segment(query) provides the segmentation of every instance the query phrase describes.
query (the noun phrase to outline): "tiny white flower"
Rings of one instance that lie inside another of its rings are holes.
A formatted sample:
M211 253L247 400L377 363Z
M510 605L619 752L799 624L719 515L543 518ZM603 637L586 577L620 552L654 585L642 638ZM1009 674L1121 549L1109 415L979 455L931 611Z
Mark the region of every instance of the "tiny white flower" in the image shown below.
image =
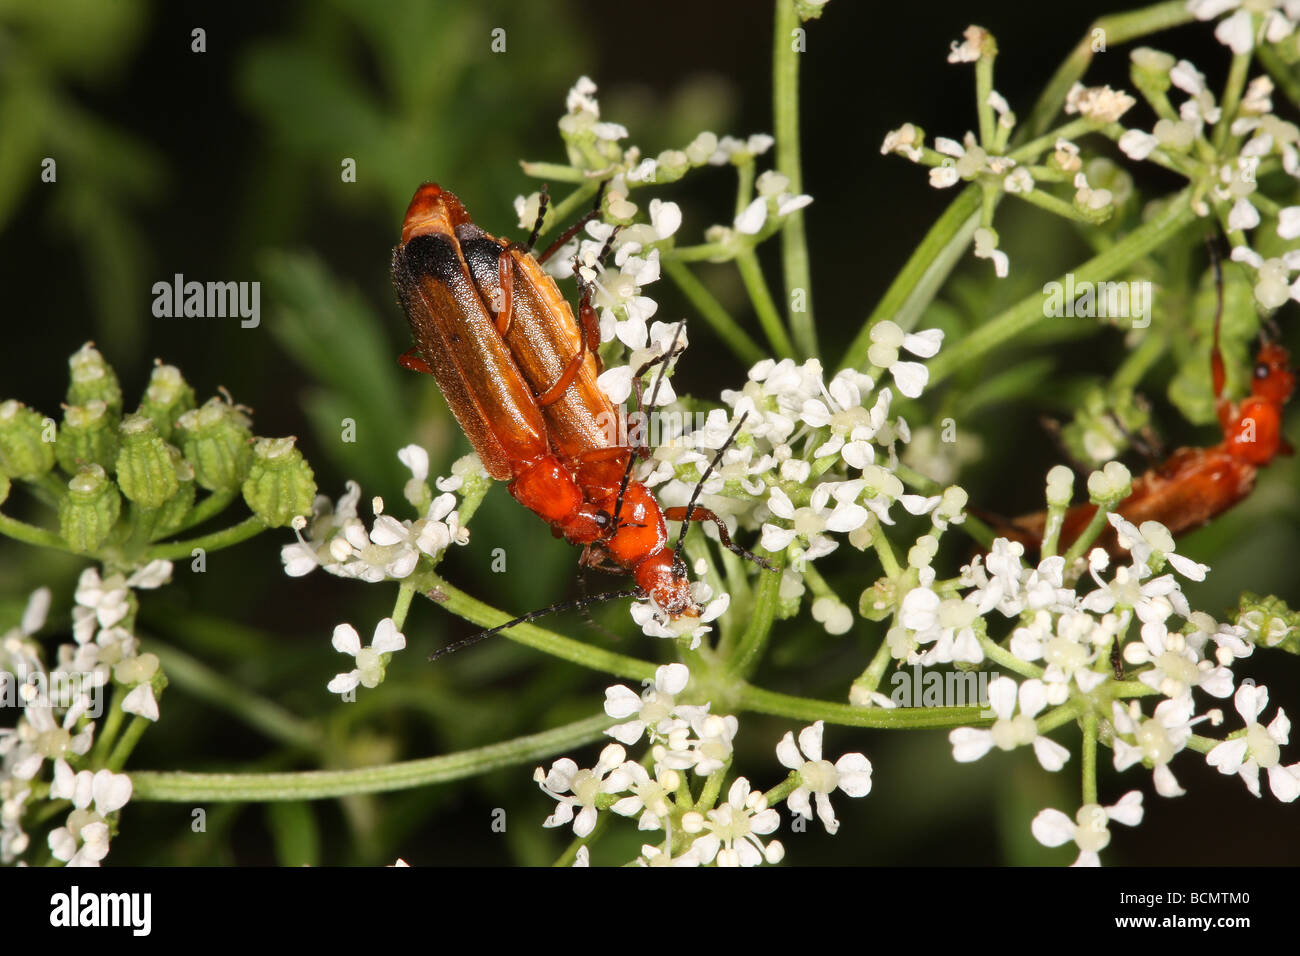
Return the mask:
M1038 733L1034 717L1047 706L1046 688L1039 679L1025 680L1018 689L1014 680L1004 676L988 683L989 704L998 717L990 729L956 728L948 735L957 762L971 762L980 758L995 746L1004 751L1028 744L1032 745L1036 757L1044 769L1055 772L1061 769L1069 757L1069 750Z
M1234 705L1246 724L1245 734L1221 742L1206 755L1207 762L1226 775L1237 773L1254 796L1260 797L1259 770L1267 770L1270 788L1276 798L1287 803L1295 801L1300 794L1300 762L1285 767L1281 762L1281 746L1289 742L1290 723L1283 709L1279 708L1273 720L1266 727L1257 720L1269 702L1267 687L1243 683L1238 689L1234 698Z
M773 840L766 845L758 838L774 832L779 826L780 818L776 810L767 807L762 791L752 791L746 778L738 777L730 788L727 801L709 811L702 827L708 831L696 839L692 847L699 847L699 854L703 862L717 861L718 866L736 867L753 867L763 862L776 863L784 857L784 849L779 841Z
M1031 831L1036 840L1044 846L1055 847L1073 841L1081 851L1072 866L1100 866L1099 852L1110 843L1109 823L1113 821L1129 826L1137 826L1143 818L1142 795L1139 791L1129 791L1116 804L1105 808L1097 804L1088 804L1081 807L1073 820L1059 810L1045 809L1036 816L1031 825Z
M345 623L335 627L331 642L335 650L354 657L357 665L352 671L338 674L329 682L327 688L331 693L348 694L360 685L370 689L382 682L386 667L383 656L403 649L406 645L405 636L396 629L393 619L386 617L379 622L375 629L370 646L362 647L359 634L352 625Z
M829 834L835 834L840 827L828 794L838 789L853 798L868 795L872 786L872 767L870 761L860 753L845 754L834 765L822 758L823 720L800 731L797 748L792 732L787 732L778 745L776 751L780 764L799 773L801 784L787 797L787 804L792 812L807 819L812 819L811 798L815 796L818 817Z
M595 825L598 813L597 800L603 795L619 793L627 789L630 780L623 767L626 755L624 747L612 742L603 749L596 765L591 770L581 769L569 758L562 758L554 762L548 773L537 767L533 777L543 791L557 801L556 810L544 821L543 826L549 828L562 826L573 820L573 833L580 838L589 836Z

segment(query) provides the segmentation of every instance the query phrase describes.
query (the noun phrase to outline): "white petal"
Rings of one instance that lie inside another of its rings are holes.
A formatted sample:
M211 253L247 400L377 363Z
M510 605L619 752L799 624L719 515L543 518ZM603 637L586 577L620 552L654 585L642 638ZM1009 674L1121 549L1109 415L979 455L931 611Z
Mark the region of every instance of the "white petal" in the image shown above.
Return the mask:
M1230 212L1228 218L1228 225L1231 230L1249 230L1259 226L1260 216L1258 212L1248 199L1243 197L1237 200Z
M1038 842L1049 847L1057 847L1073 840L1075 829L1073 821L1065 814L1056 809L1045 809L1035 816L1031 824L1031 832Z
M867 795L872 787L872 765L866 757L859 753L844 754L834 765L839 776L838 786L840 791L851 797L857 798Z
M134 714L156 722L160 714L151 683L146 682L139 685L135 688L122 700L121 708L125 712Z
M800 754L794 742L793 732L787 731L777 746L776 751L778 759L782 766L796 771L802 768L807 761Z
M361 650L361 643L359 635L352 625L345 623L336 626L333 632L331 644L339 652L354 656Z
M1037 736L1033 742L1033 750L1041 766L1045 769L1052 772L1059 771L1067 761L1069 757L1068 749L1044 736Z
M762 228L767 218L767 202L765 198L759 197L752 201L742 213L735 218L734 226L737 231L749 235L757 234Z
M963 727L952 730L949 736L949 741L953 748L953 758L958 762L972 762L979 759L989 751L993 744L993 734L989 731L980 729Z
M890 370L901 393L910 398L915 398L919 397L928 381L929 372L927 367L919 363L900 361L893 364Z
M104 815L113 812L124 806L129 800L132 794L132 782L127 774L116 774L106 770L100 770L93 775L93 793L97 811Z
M429 471L429 458L427 450L417 444L409 444L398 451L398 459L411 470L414 478L418 481L426 481Z
M799 735L799 747L803 754L811 761L817 761L822 759L822 743L824 728L824 722L820 720L803 729Z

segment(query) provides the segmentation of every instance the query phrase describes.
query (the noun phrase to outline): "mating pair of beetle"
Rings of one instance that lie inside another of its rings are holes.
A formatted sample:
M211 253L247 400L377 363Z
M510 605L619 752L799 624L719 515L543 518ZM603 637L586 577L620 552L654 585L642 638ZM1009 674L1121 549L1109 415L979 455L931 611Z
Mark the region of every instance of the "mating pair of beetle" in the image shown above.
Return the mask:
M671 618L698 616L681 553L686 526L695 519L716 523L723 545L766 566L762 560L730 542L721 519L695 502L706 478L721 457L721 449L686 507L662 509L648 488L630 477L636 449L613 441L619 416L597 384L599 329L590 289L579 276L581 296L577 319L541 263L577 233L591 215L575 224L538 258L530 253L545 216L545 194L529 244L521 245L493 237L473 223L456 196L433 183L419 187L404 218L401 243L393 252L393 278L417 344L401 358L405 367L434 375L452 410L492 478L509 481L511 495L550 524L554 533L583 548L582 565L631 574L638 587L620 594L650 596ZM1176 534L1198 527L1244 498L1252 489L1258 468L1291 449L1281 435L1282 408L1296 386L1285 348L1265 342L1256 358L1250 396L1237 403L1223 396L1225 373L1219 343L1222 294L1221 276L1211 356L1213 385L1223 441L1208 448L1183 448L1135 480L1131 495L1115 510L1132 523L1157 520ZM999 532L1038 551L1044 533L1044 513L997 522ZM1091 521L1097 506L1085 503L1067 511L1058 541L1067 548ZM683 531L675 548L669 548L665 520L683 521ZM637 381L656 361L670 362L675 345L637 372ZM1112 551L1119 550L1113 530L1101 541ZM559 605L512 621L505 628L566 605Z
M493 237L474 224L455 195L432 183L419 187L404 218L401 243L393 252L393 279L417 344L400 359L406 368L432 374L491 477L509 481L511 495L550 524L555 534L583 548L582 565L631 574L641 595L649 595L671 618L698 616L681 553L682 539L670 549L665 521L714 521L724 544L752 558L745 550L731 544L720 518L693 500L685 507L661 509L650 490L630 476L636 448L615 443L612 437L626 433L607 395L597 386L599 330L590 287L583 282L578 320L541 264L580 229L590 216L576 224L538 258L530 253L546 212L543 201L531 240L526 246ZM637 380L652 364L671 360L674 347L638 372Z

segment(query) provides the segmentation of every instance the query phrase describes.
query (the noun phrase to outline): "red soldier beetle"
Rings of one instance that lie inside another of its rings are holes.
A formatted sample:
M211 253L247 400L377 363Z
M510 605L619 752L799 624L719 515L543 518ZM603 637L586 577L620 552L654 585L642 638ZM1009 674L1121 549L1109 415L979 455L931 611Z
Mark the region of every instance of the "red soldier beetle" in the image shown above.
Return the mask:
M1133 481L1131 493L1114 511L1138 527L1145 521L1158 521L1176 536L1202 526L1250 495L1259 468L1269 464L1275 456L1294 452L1281 433L1283 407L1295 390L1296 380L1287 349L1266 339L1258 350L1252 372L1250 395L1237 402L1224 395L1225 373L1219 338L1223 304L1223 284L1220 262L1211 247L1211 258L1216 278L1217 301L1211 352L1211 376L1217 414L1224 440L1209 448L1183 447ZM1046 515L1041 512L997 523L997 532L1037 550L1041 545ZM1090 523L1097 506L1089 503L1072 507L1066 512L1059 537L1061 548L1068 548ZM1115 557L1124 555L1113 528L1107 528L1097 542Z
M596 382L600 363L593 346L600 341L588 288L582 289L582 328L553 281L526 247L492 237L474 224L457 198L434 183L418 188L403 221L402 241L393 254L393 279L417 345L400 359L405 367L434 375L455 415L492 477L510 481L510 494L553 526L552 532L584 547L583 564L631 574L639 589L615 594L648 594L671 618L698 616L681 554L687 522L712 519L720 526L724 545L754 558L730 541L719 517L692 502L684 508L663 511L648 488L630 478L634 449L616 442L622 419ZM677 547L669 549L665 518L684 521ZM576 603L566 602L512 621L506 627ZM701 486L740 428L740 422L701 479ZM549 249L548 255L580 227L581 222ZM497 627L453 648L485 637ZM544 205L532 238L539 233Z

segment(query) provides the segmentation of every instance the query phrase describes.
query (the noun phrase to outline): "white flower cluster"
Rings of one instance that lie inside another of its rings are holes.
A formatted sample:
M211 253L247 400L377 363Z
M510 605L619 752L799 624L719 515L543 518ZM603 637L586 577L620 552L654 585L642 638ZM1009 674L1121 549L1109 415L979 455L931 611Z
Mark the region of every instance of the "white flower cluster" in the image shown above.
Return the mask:
M781 841L762 839L777 831L780 816L764 793L754 790L746 777L735 777L723 802L717 799L731 763L739 724L736 716L711 714L709 705L678 702L691 677L682 663L661 666L640 694L621 684L606 689L605 713L620 722L605 732L617 740L604 748L594 768L580 768L571 758L558 759L547 772L537 767L533 779L558 804L544 824L547 828L571 824L576 837L585 838L592 833L600 812L610 810L623 817L636 817L640 831L664 831L661 843L644 845L637 864L651 866L746 866L779 862L785 854ZM840 828L829 797L836 789L852 797L865 796L871 789L871 763L861 754L847 754L833 764L822 757L823 724L819 721L801 731L797 747L791 732L775 748L779 763L790 771L786 786L777 788L794 815L810 821L814 809L829 834ZM644 741L648 742L650 763L627 759L627 748ZM706 779L699 797L692 797L689 776Z
M653 453L654 469L642 479L666 506L684 506L695 492L698 482L743 415L740 433L703 485L697 502L722 517L732 534L738 526L758 530L763 549L788 555L782 586L782 599L797 601L804 590L802 579L806 564L838 549L841 534L857 547L866 548L881 525L895 524L894 505L913 515L931 515L934 533L964 519L965 492L955 486L934 497L907 493L894 471L897 466L897 443L911 439L906 420L890 413L894 395L892 387L877 388L872 376L851 370L843 370L827 383L818 360L803 362L764 360L753 367L742 390L724 390L721 397L731 410L711 410L701 427L691 432L661 434ZM938 329L909 334L889 320L873 327L869 361L879 375L891 375L898 390L910 398L920 396L929 374L923 363L900 359L903 350L923 359L936 355L943 336ZM843 633L853 621L846 605L832 594L817 593L818 616L833 633ZM671 337L672 327L656 323L651 335L659 342Z
M72 617L73 643L58 646L55 665L47 668L35 635L45 624L52 599L49 590L41 587L31 595L20 624L0 637L0 700L23 708L15 727L0 729L0 862L9 863L25 854L31 842L22 826L39 778L48 762L52 776L47 799L71 801L73 808L63 825L51 831L47 840L53 858L74 866L97 866L109 850L108 816L121 809L132 795L130 777L105 771L73 770L90 754L108 687L118 689L111 704L124 712L156 722L160 714L153 684L160 670L157 655L139 652L139 641L133 632L136 604L133 589L156 589L171 580L172 564L158 559L127 576L116 572L103 577L95 568L87 568L78 580Z
M1017 676L999 676L987 686L993 724L987 728L957 728L949 735L956 761L976 761L992 750L1031 746L1040 764L1049 771L1061 770L1070 753L1038 729L1052 708L1066 708L1073 716L1091 712L1105 725L1100 737L1111 744L1116 771L1140 765L1151 771L1156 792L1168 798L1184 794L1169 764L1192 743L1196 724L1221 725L1223 712L1215 707L1198 716L1194 691L1221 700L1234 695L1233 663L1254 651L1245 627L1217 623L1208 615L1192 610L1174 573L1159 573L1167 566L1189 580L1203 581L1209 568L1176 553L1170 532L1155 521L1136 526L1114 513L1106 515L1129 559L1114 566L1106 551L1095 547L1088 556L1086 575L1073 580L1063 557L1047 557L1034 566L1023 564L1024 545L998 537L988 555L976 557L954 581L936 582L928 564L918 568L920 583L904 594L889 642L893 655L910 664L982 663L990 659ZM1247 727L1217 744L1201 738L1198 745L1208 763L1226 774L1239 774L1257 797L1259 771L1266 771L1273 795L1288 803L1300 795L1300 763L1283 765L1280 746L1288 742L1289 724L1281 709L1266 727L1257 721L1267 704L1267 689L1245 682L1236 688L1235 705ZM1140 794L1130 793L1115 807L1083 806L1074 821L1053 809L1034 819L1033 834L1048 847L1074 840L1080 851L1078 864L1097 864L1097 852L1109 842L1108 821L1137 825L1142 816ZM1014 622L1006 639L997 644L987 633L994 612ZM1140 697L1160 697L1149 713L1142 708ZM1115 673L1117 665L1133 669L1122 676Z
M287 576L304 576L319 567L331 574L372 583L406 578L413 573L422 555L436 559L452 544L468 544L470 530L460 525L454 492L460 488L466 475L481 473L481 465L472 454L454 465L452 476L434 483L444 493L433 499L427 482L429 461L427 451L413 444L402 449L397 456L413 472L404 494L413 507L423 508L424 516L416 520L399 520L385 513L382 497L372 499L373 523L369 530L357 513L362 490L350 480L345 493L335 505L327 496L316 496L311 522L301 516L293 522L297 541L282 548L281 557Z

